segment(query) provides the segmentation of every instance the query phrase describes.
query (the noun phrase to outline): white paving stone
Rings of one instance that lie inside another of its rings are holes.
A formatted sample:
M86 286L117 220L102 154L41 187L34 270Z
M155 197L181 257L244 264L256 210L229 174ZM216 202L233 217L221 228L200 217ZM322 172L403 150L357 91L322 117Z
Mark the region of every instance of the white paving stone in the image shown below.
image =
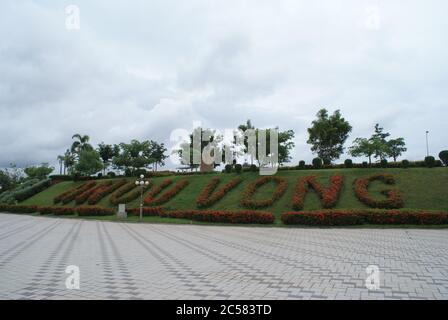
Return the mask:
M448 299L448 230L410 229L336 229L262 228L123 223L38 217L23 215L0 214L0 299L253 299ZM366 270L367 265L377 265L380 269L380 290L370 291L365 287ZM69 265L80 266L80 290L70 290L65 287L66 276L65 268Z

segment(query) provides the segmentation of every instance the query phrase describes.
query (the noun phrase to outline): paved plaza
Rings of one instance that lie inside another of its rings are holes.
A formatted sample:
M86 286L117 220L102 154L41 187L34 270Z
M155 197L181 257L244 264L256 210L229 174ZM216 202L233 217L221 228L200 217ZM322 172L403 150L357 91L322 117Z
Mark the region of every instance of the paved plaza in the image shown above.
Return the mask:
M448 230L386 229L332 229L266 228L124 223L0 214L0 299L255 299L448 299ZM366 289L366 268L371 264L379 267L380 289L372 290ZM80 268L80 289L66 289L66 279L74 275L65 271L71 264Z

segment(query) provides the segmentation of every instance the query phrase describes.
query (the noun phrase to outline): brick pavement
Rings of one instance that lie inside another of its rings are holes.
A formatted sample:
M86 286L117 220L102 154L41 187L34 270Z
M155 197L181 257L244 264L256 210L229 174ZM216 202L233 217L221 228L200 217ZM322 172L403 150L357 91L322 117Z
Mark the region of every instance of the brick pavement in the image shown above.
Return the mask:
M386 229L322 229L234 227L124 223L0 214L0 299L255 299L448 299L448 230ZM377 265L380 270L380 290L368 290L365 285L366 269L370 265ZM65 268L70 265L80 266L80 289L67 289Z

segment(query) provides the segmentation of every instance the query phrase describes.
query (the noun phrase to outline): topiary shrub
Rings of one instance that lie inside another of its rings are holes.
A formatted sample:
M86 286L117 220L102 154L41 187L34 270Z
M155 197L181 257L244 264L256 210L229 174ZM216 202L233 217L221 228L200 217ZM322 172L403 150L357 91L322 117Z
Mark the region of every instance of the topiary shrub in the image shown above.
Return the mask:
M225 172L227 173L231 173L232 169L232 165L228 164L226 164L225 167Z
M112 178L116 177L116 173L114 172L108 172L107 175L108 177Z
M434 157L432 156L426 156L424 162L425 162L425 166L429 168L433 168L436 164L436 161Z
M363 169L364 168L368 168L369 166L369 165L365 160L362 164Z
M323 164L326 166L331 166L331 161L326 159L324 161L323 159Z
M304 160L301 160L299 163L298 168L302 170L305 169L306 164Z
M250 167L250 171L252 172L256 172L258 168L257 167L255 164L251 164Z
M386 159L382 159L380 162L380 166L383 168L387 168L388 166L388 161Z
M314 158L312 161L313 166L315 169L319 169L323 167L322 166L323 164L322 159L318 158Z
M353 168L353 161L350 159L346 159L344 162L345 169L346 168Z
M442 162L445 166L448 166L448 150L444 150L439 153L439 157Z
M241 174L242 170L242 165L240 164L236 164L235 166L235 170L237 174Z
M407 160L403 160L401 163L402 168L409 168L410 164L411 163Z

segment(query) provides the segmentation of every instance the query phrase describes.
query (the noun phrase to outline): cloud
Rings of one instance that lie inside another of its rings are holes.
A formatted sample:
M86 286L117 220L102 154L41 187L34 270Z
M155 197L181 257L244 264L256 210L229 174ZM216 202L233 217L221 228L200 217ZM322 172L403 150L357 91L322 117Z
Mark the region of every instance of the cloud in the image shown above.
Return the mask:
M355 128L349 141L359 136L369 136L375 123L379 122L394 136L404 136L408 144L407 159L421 159L425 154L425 130L431 130L430 148L433 154L447 148L444 119L448 117L446 92L448 47L445 40L448 32L447 23L443 14L448 6L444 1L397 1L393 2L363 1L319 1L228 1L222 2L200 1L82 1L74 3L80 7L81 28L78 32L65 29L64 5L49 1L2 1L0 13L0 115L0 168L12 162L23 165L45 162L55 163L56 156L70 146L72 133L90 134L93 142L117 143L134 139L154 139L168 143L170 133L177 128L191 129L193 121L200 121L207 126L219 129L235 127L249 118L259 127L277 126L297 131L293 162L313 157L306 142L306 130L319 108L339 109ZM365 9L376 5L380 16L378 28L365 27L371 11Z

